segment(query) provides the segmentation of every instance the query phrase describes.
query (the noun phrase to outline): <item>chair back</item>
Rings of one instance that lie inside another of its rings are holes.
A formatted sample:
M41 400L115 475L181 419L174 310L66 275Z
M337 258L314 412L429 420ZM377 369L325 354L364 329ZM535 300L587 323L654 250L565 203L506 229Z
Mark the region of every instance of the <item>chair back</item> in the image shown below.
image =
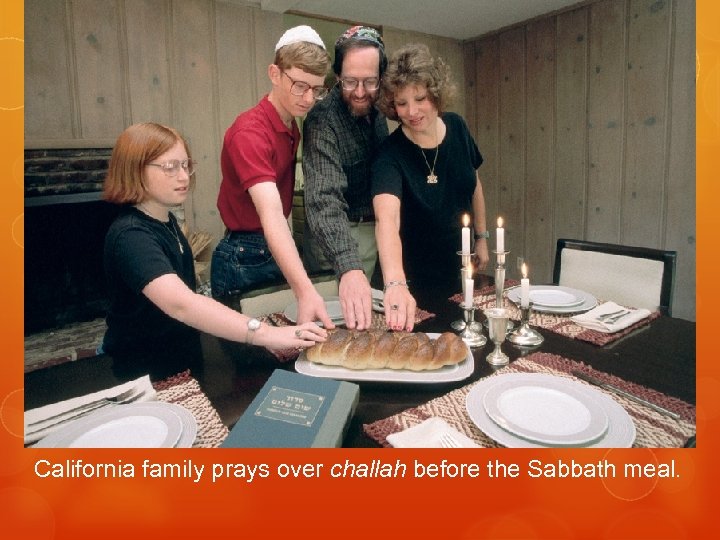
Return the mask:
M251 317L257 317L278 312L282 312L291 304L296 301L294 294L287 283L282 283L238 294L233 300L224 302L242 313ZM316 276L311 276L311 280L319 294L324 297L338 296L338 285L333 274L323 274Z
M636 247L560 238L557 242L553 280L555 284L583 290L601 299L618 303L629 307L644 308L653 311L657 310L666 315L671 315L671 309L676 259L676 252L642 247Z

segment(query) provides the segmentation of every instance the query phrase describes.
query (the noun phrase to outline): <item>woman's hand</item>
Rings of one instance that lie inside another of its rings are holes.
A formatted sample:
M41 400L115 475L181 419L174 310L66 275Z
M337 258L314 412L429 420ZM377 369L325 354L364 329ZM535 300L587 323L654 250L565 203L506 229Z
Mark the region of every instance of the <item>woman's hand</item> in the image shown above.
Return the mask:
M324 300L320 294L312 286L307 293L303 294L298 297L298 310L297 323L313 322L319 320L325 328L331 329L335 327L328 315Z
M316 343L325 341L327 337L327 331L314 323L306 323L296 326L275 327L264 324L256 331L256 335L252 344L260 345L272 350L297 349L302 349L310 347Z
M404 330L410 332L414 328L416 309L416 302L406 286L396 285L386 289L383 300L383 304L385 309L385 318L388 328L395 330Z
M482 238L475 241L475 252L473 258L473 262L478 270L485 270L489 262L489 258L488 243L487 239Z

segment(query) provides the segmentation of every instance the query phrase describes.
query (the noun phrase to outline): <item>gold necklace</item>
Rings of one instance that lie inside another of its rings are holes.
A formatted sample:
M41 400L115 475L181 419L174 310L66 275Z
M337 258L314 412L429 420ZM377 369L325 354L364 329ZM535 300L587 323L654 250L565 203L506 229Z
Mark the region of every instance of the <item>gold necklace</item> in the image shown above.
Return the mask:
M422 155L428 169L429 173L426 178L428 184L438 184L438 178L436 174L435 175L435 170L439 153L439 144L437 144L437 122L436 120L435 129L435 133L436 151L432 167L430 165L425 154L424 150L418 143L414 141L414 137L412 137L413 143L417 145Z
M424 151L421 146L420 149L427 166L430 173L427 177L427 184L437 184L438 180L437 175L435 175L435 169L439 152L439 144L436 148L436 152L432 167L431 168Z

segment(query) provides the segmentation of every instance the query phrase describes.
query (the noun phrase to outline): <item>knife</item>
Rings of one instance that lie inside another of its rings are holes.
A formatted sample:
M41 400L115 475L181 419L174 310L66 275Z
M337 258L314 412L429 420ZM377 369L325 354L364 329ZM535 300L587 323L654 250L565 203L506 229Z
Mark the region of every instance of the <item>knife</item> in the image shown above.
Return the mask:
M619 395L648 407L660 413L677 420L681 419L680 415L674 412L646 400L640 397L630 393L612 384L603 381L579 371L572 371L572 375L589 383L604 389L609 390Z
M102 397L79 405L29 423L26 425L29 431L36 431L41 424L43 430L48 425L64 422L86 414L99 408L109 406L128 403L136 400L144 394L144 390L139 391L134 386L118 394Z

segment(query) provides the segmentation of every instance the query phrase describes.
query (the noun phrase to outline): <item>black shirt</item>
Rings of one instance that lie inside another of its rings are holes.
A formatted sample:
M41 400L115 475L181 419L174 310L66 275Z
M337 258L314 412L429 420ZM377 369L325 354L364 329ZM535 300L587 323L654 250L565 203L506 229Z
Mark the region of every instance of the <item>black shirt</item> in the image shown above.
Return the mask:
M108 329L105 335L103 346L106 352L114 357L136 357L155 354L181 348L179 344L188 339L197 338L197 331L165 314L142 293L145 286L158 277L167 274L176 274L193 292L196 286L193 259L191 249L172 214L168 223L164 223L149 216L133 207L125 208L111 226L106 236L104 250L104 263L111 304L107 318ZM181 253L179 242L183 245Z
M466 213L472 217L472 199L476 186L476 170L482 163L483 159L463 119L455 113L444 113L442 118L446 126L446 134L438 149L422 149L406 137L400 126L385 140L372 169L372 196L385 193L397 196L401 200L400 230L403 252L403 264L407 279L411 280L411 288L447 288L450 293L459 291L461 262L457 253L461 248L462 215ZM438 151L436 166L437 184L429 184L427 178Z

